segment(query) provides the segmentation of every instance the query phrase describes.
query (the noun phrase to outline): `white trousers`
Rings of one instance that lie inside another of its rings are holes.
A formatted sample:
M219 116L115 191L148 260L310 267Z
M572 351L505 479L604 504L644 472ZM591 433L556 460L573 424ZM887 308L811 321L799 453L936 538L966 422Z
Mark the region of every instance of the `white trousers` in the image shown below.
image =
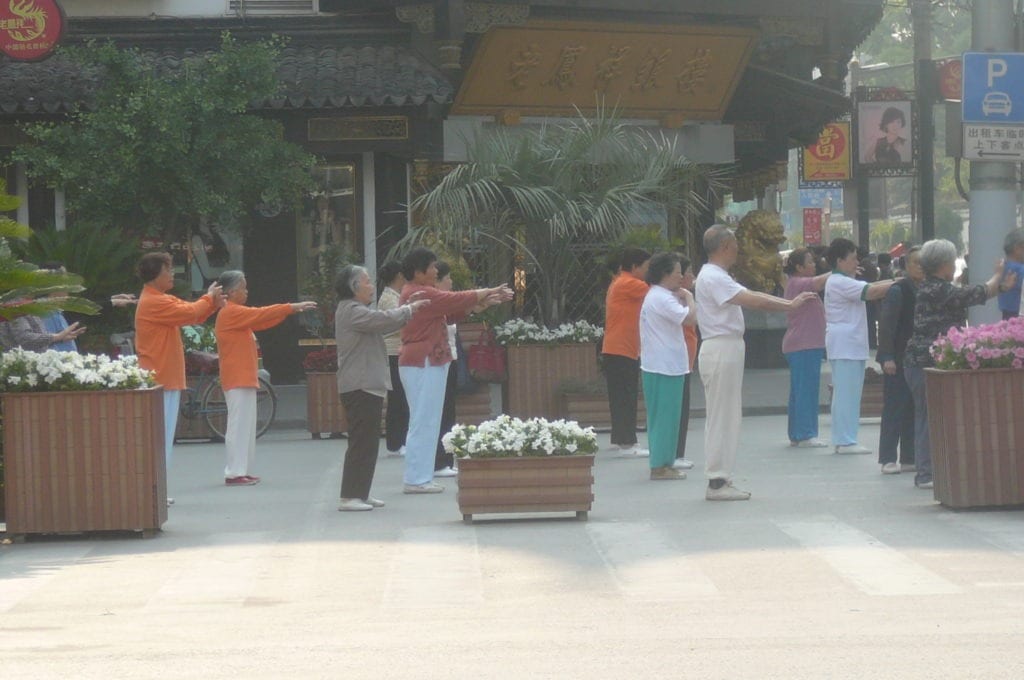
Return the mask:
M730 480L733 474L738 446L738 441L742 418L742 388L745 354L745 345L742 336L718 336L703 341L699 351L699 370L706 395L705 455L706 463L705 469L707 478Z
M226 478L238 477L247 475L254 456L255 449L257 414L257 388L235 388L224 391L228 414L225 435L226 464L224 473Z
M181 390L165 390L163 394L165 437L165 466L169 470L172 458L172 454L177 420L179 413Z
M420 485L432 482L448 373L448 364L437 366L429 365L429 358L422 367L399 366L399 371L402 384L405 391L410 413L408 432L406 439L406 449L404 475L404 484Z

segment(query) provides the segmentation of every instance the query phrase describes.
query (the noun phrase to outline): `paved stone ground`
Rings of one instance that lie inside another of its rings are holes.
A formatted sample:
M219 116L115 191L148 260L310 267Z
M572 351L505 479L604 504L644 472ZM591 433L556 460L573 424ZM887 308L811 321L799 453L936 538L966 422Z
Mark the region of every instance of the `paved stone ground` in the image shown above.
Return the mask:
M745 418L737 483L755 494L747 503L707 503L700 472L681 482L649 482L645 462L600 454L596 466L596 504L587 523L570 519L498 520L465 525L458 514L453 486L435 497L400 494L401 460L381 459L373 493L389 504L368 514L335 511L344 440L313 441L301 431L274 431L258 442L259 487L227 488L221 484L222 447L210 444L179 445L170 481L177 502L161 535L152 539L61 538L0 547L0 675L4 680L46 678L813 678L1024 678L1024 514L1017 512L954 513L912 486L912 475L881 476L873 458L786 447L784 416ZM692 457L702 463L701 419L689 434ZM862 427L862 443L877 441L877 426Z

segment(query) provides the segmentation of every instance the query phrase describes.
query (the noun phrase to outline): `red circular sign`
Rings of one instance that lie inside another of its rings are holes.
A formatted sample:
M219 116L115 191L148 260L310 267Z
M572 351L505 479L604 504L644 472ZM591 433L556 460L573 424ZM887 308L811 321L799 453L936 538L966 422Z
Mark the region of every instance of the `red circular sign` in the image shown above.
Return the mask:
M819 140L815 143L806 148L811 155L820 160L834 160L842 156L846 149L848 141L845 132L841 127L834 124L828 124L823 129L819 136Z
M51 54L59 42L63 32L64 20L63 12L56 0L0 0L0 51L16 61L35 61L44 59Z

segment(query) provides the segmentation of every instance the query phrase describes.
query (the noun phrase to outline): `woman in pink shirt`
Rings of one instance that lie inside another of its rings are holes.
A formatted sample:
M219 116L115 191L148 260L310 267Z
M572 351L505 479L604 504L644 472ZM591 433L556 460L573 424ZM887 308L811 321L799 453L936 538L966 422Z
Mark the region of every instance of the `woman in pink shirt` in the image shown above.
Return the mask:
M788 431L791 446L810 448L827 447L827 443L818 438L819 394L821 367L825 352L825 335L826 327L824 305L819 297L787 313L788 327L782 342L782 350L790 366L790 390L788 410ZM806 248L797 248L789 254L784 270L788 277L784 294L785 299L793 299L801 293L809 291L820 293L823 289L830 273L816 275L815 256Z
M400 305L415 300L428 300L429 304L420 310L401 330L401 347L399 357L399 373L407 398L410 412L404 471L404 494L441 493L445 488L433 482L435 456L440 427L449 363L453 360L448 338L447 323L457 321L475 307L489 307L512 299L514 292L505 284L498 287L460 292L443 291L437 288L437 256L427 248L416 247L403 259L403 274L407 280L400 297Z

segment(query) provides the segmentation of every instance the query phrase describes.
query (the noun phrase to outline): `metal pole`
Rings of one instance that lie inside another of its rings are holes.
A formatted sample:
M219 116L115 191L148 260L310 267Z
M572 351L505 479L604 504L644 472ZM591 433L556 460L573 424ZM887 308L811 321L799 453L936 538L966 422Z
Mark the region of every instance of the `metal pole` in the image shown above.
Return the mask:
M970 222L969 227L970 279L973 284L987 279L996 260L1003 256L1002 244L1005 234L1016 226L1016 164L985 161L972 161L970 171ZM975 0L972 12L972 51L1012 52L1015 48L1015 27L1014 0ZM969 319L972 325L995 322L1001 318L995 301L990 301L987 305L970 308Z
M856 173L855 181L856 193L856 242L860 248L870 249L870 240L869 236L870 226L870 211L869 178L865 171L861 170ZM857 102L865 98L865 89L858 85L855 90Z
M918 129L919 151L918 185L920 232L924 241L935 237L934 156L935 130L934 122L935 80L934 65L932 61L932 0L915 0L911 6L913 25L915 76L918 110Z

